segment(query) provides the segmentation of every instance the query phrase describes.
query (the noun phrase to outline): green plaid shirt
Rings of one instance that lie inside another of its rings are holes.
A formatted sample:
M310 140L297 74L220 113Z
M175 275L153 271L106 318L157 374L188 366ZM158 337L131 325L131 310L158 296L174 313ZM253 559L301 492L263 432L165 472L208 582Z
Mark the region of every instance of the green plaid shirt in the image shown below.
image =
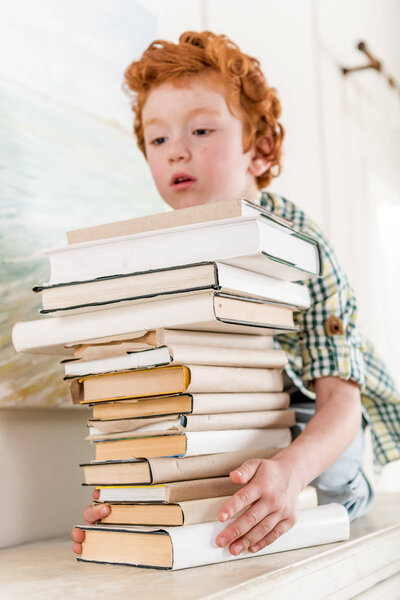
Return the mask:
M287 353L289 363L286 369L287 373L297 387L309 398L315 399L313 380L326 376L337 376L345 380L355 381L359 385L364 415L369 423L372 435L376 467L378 468L386 463L400 458L400 395L383 362L377 356L371 343L360 333L357 323L357 302L346 275L329 243L317 225L301 210L292 203L279 195L263 191L259 195L259 203L269 211L292 221L294 228L308 234L318 241L321 247L324 266L323 276L302 282L310 290L311 304L309 309L295 314L295 320L301 329L299 334L288 333L275 336L275 344ZM343 326L342 331L332 333L325 321L332 315L340 319Z

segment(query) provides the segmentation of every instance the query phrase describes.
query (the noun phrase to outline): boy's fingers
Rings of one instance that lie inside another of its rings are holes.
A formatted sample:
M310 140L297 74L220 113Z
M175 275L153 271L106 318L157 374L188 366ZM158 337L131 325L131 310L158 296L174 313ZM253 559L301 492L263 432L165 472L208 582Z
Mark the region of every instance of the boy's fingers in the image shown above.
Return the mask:
M265 539L277 525L281 521L281 517L278 512L275 511L266 516L262 519L252 528L245 533L241 539L237 539L234 543L230 545L230 550L233 555L237 555L250 547L253 547L263 539Z
M93 507L94 506L89 506L84 510L83 515L84 520L89 523L92 524L104 517L110 514L111 508L107 505L100 505Z
M85 532L78 528L74 528L71 533L71 537L74 542L81 543L85 538Z
M218 513L218 517L220 521L224 522L232 517L246 507L252 504L258 500L259 494L256 486L249 485L236 492L224 505ZM227 538L234 540L242 534L238 532L237 523L243 517L239 517L218 535L216 539L218 545L223 546L227 545Z
M242 541L241 537L247 535L249 531L253 529L265 516L266 512L266 504L262 501L258 501L251 506L240 516L217 536L216 541L219 546L224 546L232 544L234 542Z
M271 544L289 530L291 529L294 524L290 519L286 519L281 521L263 538L257 543L250 546L249 550L252 552L256 552L268 545Z
M96 489L94 489L92 493L92 495L93 499L97 501L99 498L100 494L100 490Z
M250 459L245 461L242 465L230 473L230 479L235 483L241 483L245 484L249 482L249 481L255 474L260 464L260 459Z
M74 543L73 548L72 548L74 553L77 554L81 554L82 552L82 544L80 543Z

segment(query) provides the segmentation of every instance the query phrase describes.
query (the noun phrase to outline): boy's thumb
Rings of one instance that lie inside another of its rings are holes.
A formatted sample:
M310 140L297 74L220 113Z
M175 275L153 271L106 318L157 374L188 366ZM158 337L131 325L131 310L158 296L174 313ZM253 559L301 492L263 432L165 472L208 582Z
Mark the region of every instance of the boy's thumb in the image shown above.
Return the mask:
M250 481L256 472L260 463L260 459L250 459L245 461L242 465L233 471L230 472L230 476L231 480L235 483L239 483L246 484Z

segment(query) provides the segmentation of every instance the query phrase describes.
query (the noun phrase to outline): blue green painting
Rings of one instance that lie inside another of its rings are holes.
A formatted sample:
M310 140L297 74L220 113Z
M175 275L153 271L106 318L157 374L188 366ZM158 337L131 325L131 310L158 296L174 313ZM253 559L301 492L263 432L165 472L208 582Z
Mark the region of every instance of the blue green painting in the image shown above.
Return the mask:
M145 161L137 149L130 130L132 117L129 113L129 122L125 128L116 120L60 99L39 89L34 85L0 76L0 395L0 406L68 406L69 402L66 383L62 381L63 371L56 357L16 353L11 342L11 329L15 322L39 318L40 296L32 293L32 286L48 281L49 273L47 260L41 253L42 249L66 244L65 232L72 229L164 211L164 207L153 186ZM143 12L133 3L124 2L134 16L140 13L143 22ZM147 20L147 38L153 38L155 31L150 16ZM139 21L132 19L131 30L140 25ZM64 2L65 6L78 6L77 2ZM143 28L139 45L143 43ZM122 82L123 74L122 70L119 76ZM100 1L98 8L106 3ZM119 88L116 93L124 95Z

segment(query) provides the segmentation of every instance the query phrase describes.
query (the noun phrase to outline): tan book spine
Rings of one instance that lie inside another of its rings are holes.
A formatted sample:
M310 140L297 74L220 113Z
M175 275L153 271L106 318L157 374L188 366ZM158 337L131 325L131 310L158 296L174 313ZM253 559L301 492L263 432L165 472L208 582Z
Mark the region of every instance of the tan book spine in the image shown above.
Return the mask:
M151 418L147 418L117 419L105 421L97 420L89 420L87 425L104 433L134 432L139 429L146 426L158 423L175 422L177 419L177 415L170 415L166 416L163 416Z
M79 399L81 403L89 403L93 401L108 400L123 398L141 397L164 394L172 394L186 391L189 380L189 371L187 367L171 366L173 367L161 367L153 369L149 369L92 376L78 380L79 392ZM74 389L71 384L71 394L74 399Z
M240 489L242 485L236 484L231 481L229 477L220 477L222 478L203 479L168 483L165 485L166 501L170 503L196 499L200 499L221 496L230 496Z
M110 514L99 521L102 524L117 524L146 525L177 526L184 524L184 518L182 509L180 504L137 503L121 504L107 503L111 510ZM103 503L94 503L93 506L98 506ZM200 502L206 502L205 498Z
M132 458L166 456L183 455L186 451L186 435L174 435L166 436L159 436L130 439L115 440L107 442L100 442L95 444L96 460L102 461L113 460L127 460Z
M74 230L67 232L67 238L68 244L73 244L138 233L163 229L179 226L203 222L207 222L240 216L242 214L241 205L241 200L237 199L185 208L176 211L160 213L155 215L130 219L122 221Z
M180 395L160 396L131 400L122 400L107 402L102 402L93 406L93 418L102 420L113 419L137 418L154 415L161 416L172 412L175 416L179 413L190 413L192 410L192 396L188 394L178 394Z
M137 483L146 484L152 484L151 475L149 463L145 460L141 460L133 463L116 463L94 464L88 464L82 465L84 473L85 483L88 485L110 485L116 482L120 485ZM110 476L110 468L112 471L113 477Z
M244 462L252 458L270 458L276 454L280 449L275 448L270 449L230 452L215 454L198 456L177 458L148 458L151 475L151 479L154 484L173 481L219 477L226 476L233 470L240 466Z

